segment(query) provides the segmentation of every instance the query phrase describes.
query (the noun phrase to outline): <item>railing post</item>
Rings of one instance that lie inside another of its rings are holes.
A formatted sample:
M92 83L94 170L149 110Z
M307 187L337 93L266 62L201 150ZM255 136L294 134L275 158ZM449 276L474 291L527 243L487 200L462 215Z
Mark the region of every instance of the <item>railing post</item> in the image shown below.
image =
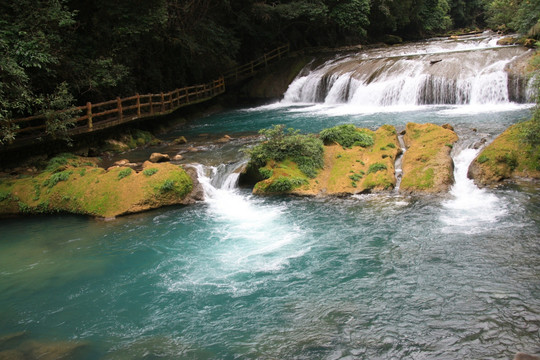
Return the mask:
M137 113L137 117L140 117L141 115L141 110L140 97L139 93L136 93L136 99Z
M189 92L188 88L185 88L185 95L186 103L187 105L190 101L189 100Z
M172 98L173 99L172 93L174 92L170 92L169 95L169 108L171 111L174 107L173 102Z
M122 101L118 96L117 99L117 107L118 117L121 122L123 118Z
M153 96L151 93L149 96L149 101L150 113L152 116L154 112L153 107Z
M87 109L88 125L88 129L91 130L92 130L93 126L92 117L92 106L91 102L87 102L86 107L87 105Z
M165 112L165 109L164 96L163 92L160 93L161 97L161 112Z

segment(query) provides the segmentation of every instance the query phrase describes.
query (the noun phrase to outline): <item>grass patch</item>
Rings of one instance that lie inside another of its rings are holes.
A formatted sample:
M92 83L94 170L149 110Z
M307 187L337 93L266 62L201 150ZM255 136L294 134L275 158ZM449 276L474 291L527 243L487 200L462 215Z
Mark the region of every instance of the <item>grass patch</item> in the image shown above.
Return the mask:
M266 187L265 191L273 193L283 193L288 192L302 185L307 184L307 181L305 179L298 177L286 177L282 176L277 178L270 184Z
M150 168L143 170L142 174L146 176L149 177L157 173L158 171L158 169L156 168Z
M48 179L43 182L43 186L45 187L52 188L56 185L61 181L67 181L72 173L74 172L70 170L64 170L66 171L57 172L52 174Z
M368 147L373 145L374 141L373 136L358 129L352 124L345 124L322 130L319 135L321 140L322 140L326 146L333 143L337 143L345 148L350 148L354 146Z
M130 175L133 171L131 168L123 168L123 169L119 171L118 176L118 180L120 180Z
M369 174L378 172L379 171L386 170L387 168L387 166L385 164L381 163L375 163L370 165L367 173Z
M52 172L56 172L62 169L63 170L68 164L70 160L78 159L76 158L78 157L74 155L69 153L64 153L50 159L49 161L46 170L47 171Z

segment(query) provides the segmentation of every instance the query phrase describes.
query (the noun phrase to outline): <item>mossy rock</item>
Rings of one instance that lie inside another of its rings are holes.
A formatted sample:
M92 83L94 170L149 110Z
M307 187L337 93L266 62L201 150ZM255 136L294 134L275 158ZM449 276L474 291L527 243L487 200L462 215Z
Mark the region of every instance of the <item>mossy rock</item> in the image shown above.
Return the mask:
M505 181L517 181L535 179L540 179L540 147L529 145L523 142L521 134L522 128L528 123L521 123L510 127L500 135L480 153L471 164L468 170L468 177L472 179L479 186L495 186L500 184Z
M282 162L277 162L272 161L259 171L261 177L264 173L268 178L257 183L254 188L254 194L270 194L283 193L307 196L326 195L342 196L360 193L383 191L393 189L396 183L394 172L394 161L401 151L395 128L389 125L385 125L374 132L368 129L358 129L374 138L373 145L367 147L355 146L347 148L335 143L324 146L324 166L314 178L309 178L299 170L297 165L289 159Z
M408 123L406 127L406 132L404 139L407 148L402 161L403 177L401 182L400 191L407 193L439 193L448 191L454 181L453 171L454 169L453 161L450 154L453 145L458 139L456 133L449 129L433 124L422 124Z
M190 195L194 187L193 180L182 167L168 163L155 164L148 162L144 163L142 172L137 173L128 168L118 167L112 168L108 171L95 165L96 160L76 157L71 159L65 164L54 159L49 164L55 164L33 177L21 178L8 178L0 179L0 214L6 215L17 214L30 214L63 212L88 215L97 217L110 218L126 214L139 212L168 205L192 203ZM147 176L144 172L148 168L154 169L152 176Z

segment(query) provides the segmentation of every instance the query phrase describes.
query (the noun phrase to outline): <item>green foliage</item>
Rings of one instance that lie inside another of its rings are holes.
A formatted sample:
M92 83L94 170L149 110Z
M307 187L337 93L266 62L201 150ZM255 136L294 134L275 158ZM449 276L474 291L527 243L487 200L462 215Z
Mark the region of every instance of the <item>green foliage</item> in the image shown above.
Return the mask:
M62 171L54 173L46 180L42 183L44 187L52 188L56 185L61 181L67 181L72 173L74 172L70 170L64 170L66 171Z
M268 179L272 177L273 173L274 172L270 169L264 168L259 168L259 173L263 179Z
M158 171L158 169L156 168L150 168L143 170L142 174L143 173L144 175L149 177L157 173Z
M498 162L507 164L512 171L516 169L518 165L518 159L517 155L513 152L509 152L511 153L506 153L503 155L497 157L496 159Z
M160 192L164 193L169 192L175 190L175 181L171 179L168 179L164 181L159 188Z
M79 172L79 175L82 177L86 175L86 168L82 168Z
M350 124L340 125L327 129L322 130L319 135L321 140L326 144L337 143L346 148L354 146L368 147L373 145L374 141L373 136L367 133L358 130L354 125Z
M118 176L118 180L120 180L130 175L133 171L131 168L127 167L119 171Z
M11 192L9 191L0 191L0 202L5 201L3 200L7 200L11 198Z
M375 163L370 165L367 173L369 174L378 172L379 171L386 170L387 168L387 166L385 164L381 163Z
M271 184L266 187L265 191L272 193L283 193L291 191L295 188L307 183L308 182L304 179L296 177L287 177L281 176L274 180Z
M56 156L49 160L46 170L46 171L53 172L64 169L67 164L68 164L69 160L72 160L77 158L76 156L70 153L63 153Z
M485 0L485 5L487 13L487 22L490 27L507 30L517 31L523 34L529 33L529 35L539 37L540 35L535 29L539 26L540 18L540 1L521 0L517 1L513 0Z
M385 146L388 148L395 149L396 147L397 146L393 143L389 143Z
M490 159L488 157L484 155L481 155L477 158L477 162L481 164L486 162Z
M323 168L323 154L324 150L322 141L310 135L303 135L293 129L285 129L284 125L276 125L271 128L261 130L260 133L265 139L265 141L246 151L250 156L250 160L248 166L258 169L265 166L269 160L282 161L288 158L295 162L303 173L312 178L316 176L318 169Z

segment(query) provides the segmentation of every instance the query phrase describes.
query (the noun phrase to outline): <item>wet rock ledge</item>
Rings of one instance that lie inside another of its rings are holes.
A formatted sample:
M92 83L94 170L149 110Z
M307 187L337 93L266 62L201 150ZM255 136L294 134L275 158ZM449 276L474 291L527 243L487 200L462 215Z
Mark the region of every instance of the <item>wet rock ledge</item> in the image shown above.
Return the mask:
M102 218L113 218L117 216L144 211L170 205L188 204L200 199L202 196L195 172L191 170L185 170L180 166L167 162L159 163L145 162L139 172L130 167L130 163L121 164L105 169L97 166L98 160L94 158L84 158L69 154L63 154L50 160L46 169L33 175L0 176L0 215L33 214L62 212L86 215Z
M356 146L346 147L338 143L324 144L324 165L312 179L301 172L296 164L290 159L278 162L271 160L260 170L267 178L256 183L254 187L254 194L288 194L314 196L344 196L356 194L381 192L394 190L397 185L395 164L398 157L402 152L395 127L388 125L383 125L375 132L368 129L355 129L373 138L373 143L368 146ZM404 139L407 149L402 160L403 176L399 192L410 194L415 193L446 193L454 182L453 171L454 167L450 152L458 138L450 125L419 124L409 123L406 128ZM288 180L292 186L280 186ZM254 171L248 167L247 173Z

